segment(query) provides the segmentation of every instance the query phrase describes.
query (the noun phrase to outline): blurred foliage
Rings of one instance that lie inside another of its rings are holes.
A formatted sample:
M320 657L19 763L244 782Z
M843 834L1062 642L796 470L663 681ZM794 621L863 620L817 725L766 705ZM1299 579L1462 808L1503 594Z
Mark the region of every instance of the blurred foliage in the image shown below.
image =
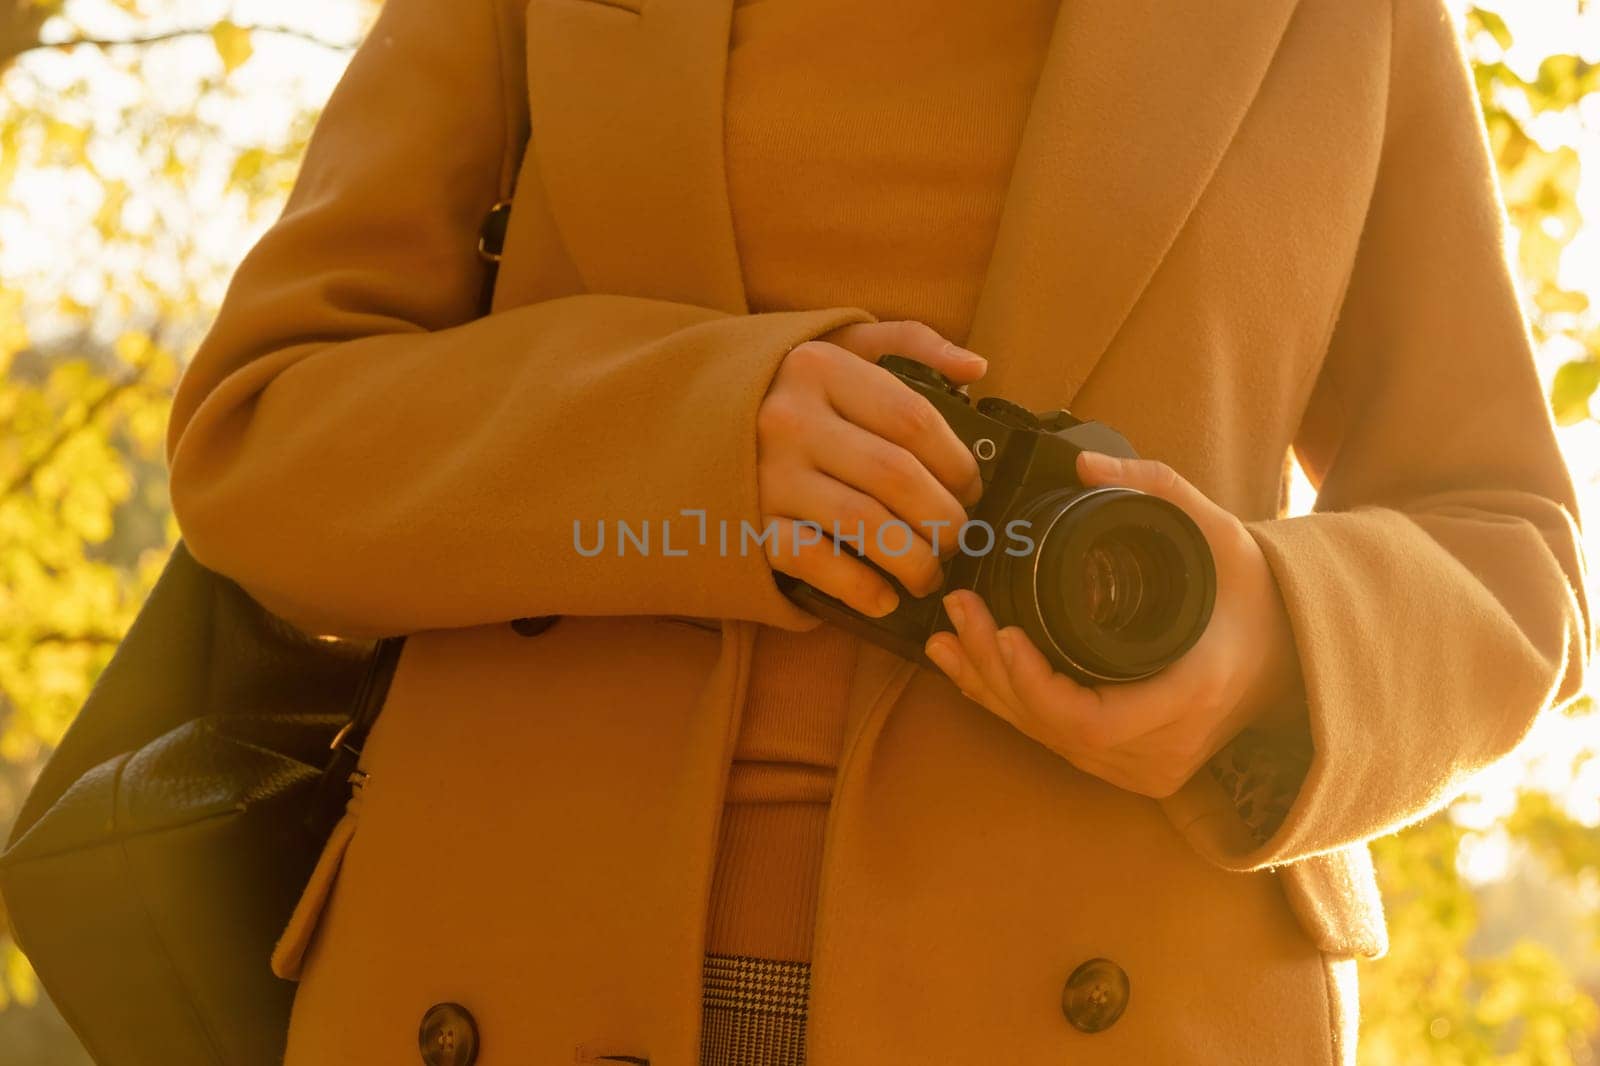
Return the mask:
M1569 53L1545 56L1535 77L1523 78L1504 61L1504 54L1514 43L1505 19L1493 11L1472 6L1466 14L1466 28L1475 53L1475 78L1510 218L1516 228L1518 264L1528 297L1528 311L1535 338L1542 345L1558 338L1572 348L1574 357L1557 371L1552 390L1552 406L1558 422L1568 424L1589 418L1589 401L1600 382L1600 326L1586 294L1562 286L1560 278L1561 256L1584 224L1576 201L1581 161L1572 146L1543 147L1530 128L1546 116L1575 113L1581 99L1600 90L1600 67Z
M1361 965L1362 1035L1359 1062L1375 1066L1515 1064L1519 1066L1561 1066L1600 1063L1600 924L1595 901L1600 892L1600 829L1575 819L1556 795L1526 786L1512 811L1486 827L1467 829L1454 814L1473 797L1373 846L1388 913L1392 947L1386 958ZM1600 326L1587 295L1562 285L1561 258L1584 224L1577 201L1581 167L1578 152L1567 144L1542 144L1537 132L1552 116L1575 117L1583 98L1600 91L1600 67L1569 54L1546 55L1534 76L1525 78L1504 61L1514 40L1505 20L1492 9L1468 7L1465 24L1477 87L1509 217L1531 330L1540 348L1566 356L1552 383L1551 407L1562 425L1585 420L1600 377ZM1461 857L1473 844L1508 847L1513 875L1535 884L1560 880L1583 905L1581 919L1541 940L1515 935L1537 924L1536 908L1554 908L1555 893L1528 893L1528 884L1519 886L1523 906L1501 916L1495 937L1486 938L1479 892L1461 875ZM1592 752L1576 751L1566 781L1572 781ZM1566 709L1569 714L1593 720L1594 709L1586 700ZM1487 938L1502 941L1486 951Z
M194 26L174 17L193 7L178 0L99 0L124 15L120 39L79 34L74 0L0 0L0 220L25 199L19 183L42 175L83 210L61 236L67 245L33 269L0 278L0 829L9 823L35 770L60 736L149 590L177 533L168 511L161 435L177 369L201 332L245 243L216 244L194 205L220 203L257 230L280 208L316 113L312 106L295 111L279 136L241 135L225 124L264 34L304 39L306 46L343 54L349 45L285 26L259 27L225 18ZM1362 1063L1557 1066L1600 1062L1595 895L1600 885L1600 834L1571 815L1554 795L1529 788L1513 810L1487 827L1467 828L1451 809L1375 845L1393 935L1390 955L1362 968ZM1530 79L1503 62L1511 31L1493 10L1470 8L1466 19L1479 91L1508 206L1532 326L1540 345L1566 354L1553 386L1552 405L1563 423L1585 419L1600 376L1600 329L1586 296L1561 285L1560 257L1582 224L1575 197L1581 165L1576 151L1534 135L1546 116L1573 114L1584 95L1600 91L1600 71L1571 55L1549 55ZM53 1013L35 1005L41 994L20 952L0 941L0 1020L0 1044L31 1064L84 1062ZM1532 874L1493 918L1488 897L1460 874L1463 849L1492 840L1509 841ZM1528 908L1556 913L1527 887L1548 882L1570 885L1582 918L1535 942ZM166 49L209 37L213 68L175 92ZM63 78L45 56L88 49L98 60ZM368 24L375 0L327 0L324 7Z
M376 0L325 0L317 24L352 26L342 39L325 40L293 26L254 27L228 18L185 22L198 5L177 0L0 0L0 223L21 221L51 247L0 276L0 838L9 826L34 774L68 724L150 590L178 533L167 500L163 440L173 384L247 242L238 236L271 222L291 184L317 109L270 101L283 116L270 132L241 129L233 119L264 94L244 80L261 35L287 40L339 66L376 9ZM38 1066L86 1062L15 946L0 937L0 1060ZM52 226L39 219L41 191L62 216ZM223 218L200 213L221 203Z

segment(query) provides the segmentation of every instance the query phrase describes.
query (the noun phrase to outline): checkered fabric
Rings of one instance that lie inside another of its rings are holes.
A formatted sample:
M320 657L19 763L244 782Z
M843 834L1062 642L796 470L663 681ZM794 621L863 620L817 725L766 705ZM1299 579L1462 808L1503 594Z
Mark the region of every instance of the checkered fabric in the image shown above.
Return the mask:
M706 953L703 970L703 1010L700 1066L803 1066L805 1059L805 1029L811 969L807 963L745 956Z
M1308 772L1313 752L1308 730L1273 736L1255 730L1246 730L1214 757L1209 767L1211 774L1229 793L1238 812L1257 844L1265 843L1281 826Z

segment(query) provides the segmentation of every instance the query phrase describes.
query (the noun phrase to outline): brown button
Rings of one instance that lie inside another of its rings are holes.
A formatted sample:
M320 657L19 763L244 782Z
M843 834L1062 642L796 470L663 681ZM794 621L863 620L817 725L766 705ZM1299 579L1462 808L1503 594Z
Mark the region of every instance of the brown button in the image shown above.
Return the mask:
M1080 964L1068 978L1062 992L1062 1011L1068 1021L1076 1028L1085 1033L1097 1033L1108 1028L1118 1020L1126 1008L1130 993L1130 981L1123 969L1109 959L1095 958Z
M478 1032L473 1016L465 1007L455 1003L443 1003L432 1006L423 1016L418 1038L422 1060L425 1066L472 1066L477 1057L479 1045Z
M523 637L533 637L543 633L559 621L561 616L557 615L550 616L532 616L513 619L510 624L514 631Z

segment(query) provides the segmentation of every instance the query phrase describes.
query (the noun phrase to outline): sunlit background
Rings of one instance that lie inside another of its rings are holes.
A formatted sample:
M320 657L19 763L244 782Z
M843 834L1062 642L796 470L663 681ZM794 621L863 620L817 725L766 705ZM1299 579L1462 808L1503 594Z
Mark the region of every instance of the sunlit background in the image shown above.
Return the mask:
M313 119L376 10L375 0L0 0L0 832L142 600L173 541L160 444L173 381L206 325L239 258L280 209ZM1375 845L1395 943L1389 957L1363 967L1363 1064L1600 1063L1600 716L1586 703L1546 717L1525 745L1443 814ZM1574 0L1458 3L1509 207L1508 228L1564 449L1583 494L1591 558L1600 561L1600 425L1589 415L1600 359L1600 221L1600 175L1600 11ZM86 1063L17 951L0 939L0 1065ZM1309 510L1312 494L1302 482L1294 506Z

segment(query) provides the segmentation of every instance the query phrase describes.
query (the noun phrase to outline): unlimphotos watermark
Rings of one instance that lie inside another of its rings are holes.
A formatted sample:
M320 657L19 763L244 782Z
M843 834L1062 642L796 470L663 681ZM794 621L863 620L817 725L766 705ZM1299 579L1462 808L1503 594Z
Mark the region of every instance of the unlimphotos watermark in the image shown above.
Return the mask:
M797 555L806 548L827 543L837 555L848 544L857 555L869 555L867 523L858 520L853 531L839 521L827 526L814 521L770 518L758 526L747 519L711 521L704 509L685 509L675 518L628 520L573 521L573 547L580 556L590 559L604 554L673 557L686 557L693 552L709 550L723 556L756 552L769 556L787 551ZM1030 522L1019 519L1008 522L999 533L989 522L968 519L952 532L959 552L978 558L999 550L1016 557L1031 555L1036 545L1028 533ZM904 555L916 546L920 537L911 524L897 518L877 525L870 536L877 555L893 557ZM920 538L940 554L954 523L943 520L917 522L927 534ZM779 530L792 524L795 534L785 542Z

